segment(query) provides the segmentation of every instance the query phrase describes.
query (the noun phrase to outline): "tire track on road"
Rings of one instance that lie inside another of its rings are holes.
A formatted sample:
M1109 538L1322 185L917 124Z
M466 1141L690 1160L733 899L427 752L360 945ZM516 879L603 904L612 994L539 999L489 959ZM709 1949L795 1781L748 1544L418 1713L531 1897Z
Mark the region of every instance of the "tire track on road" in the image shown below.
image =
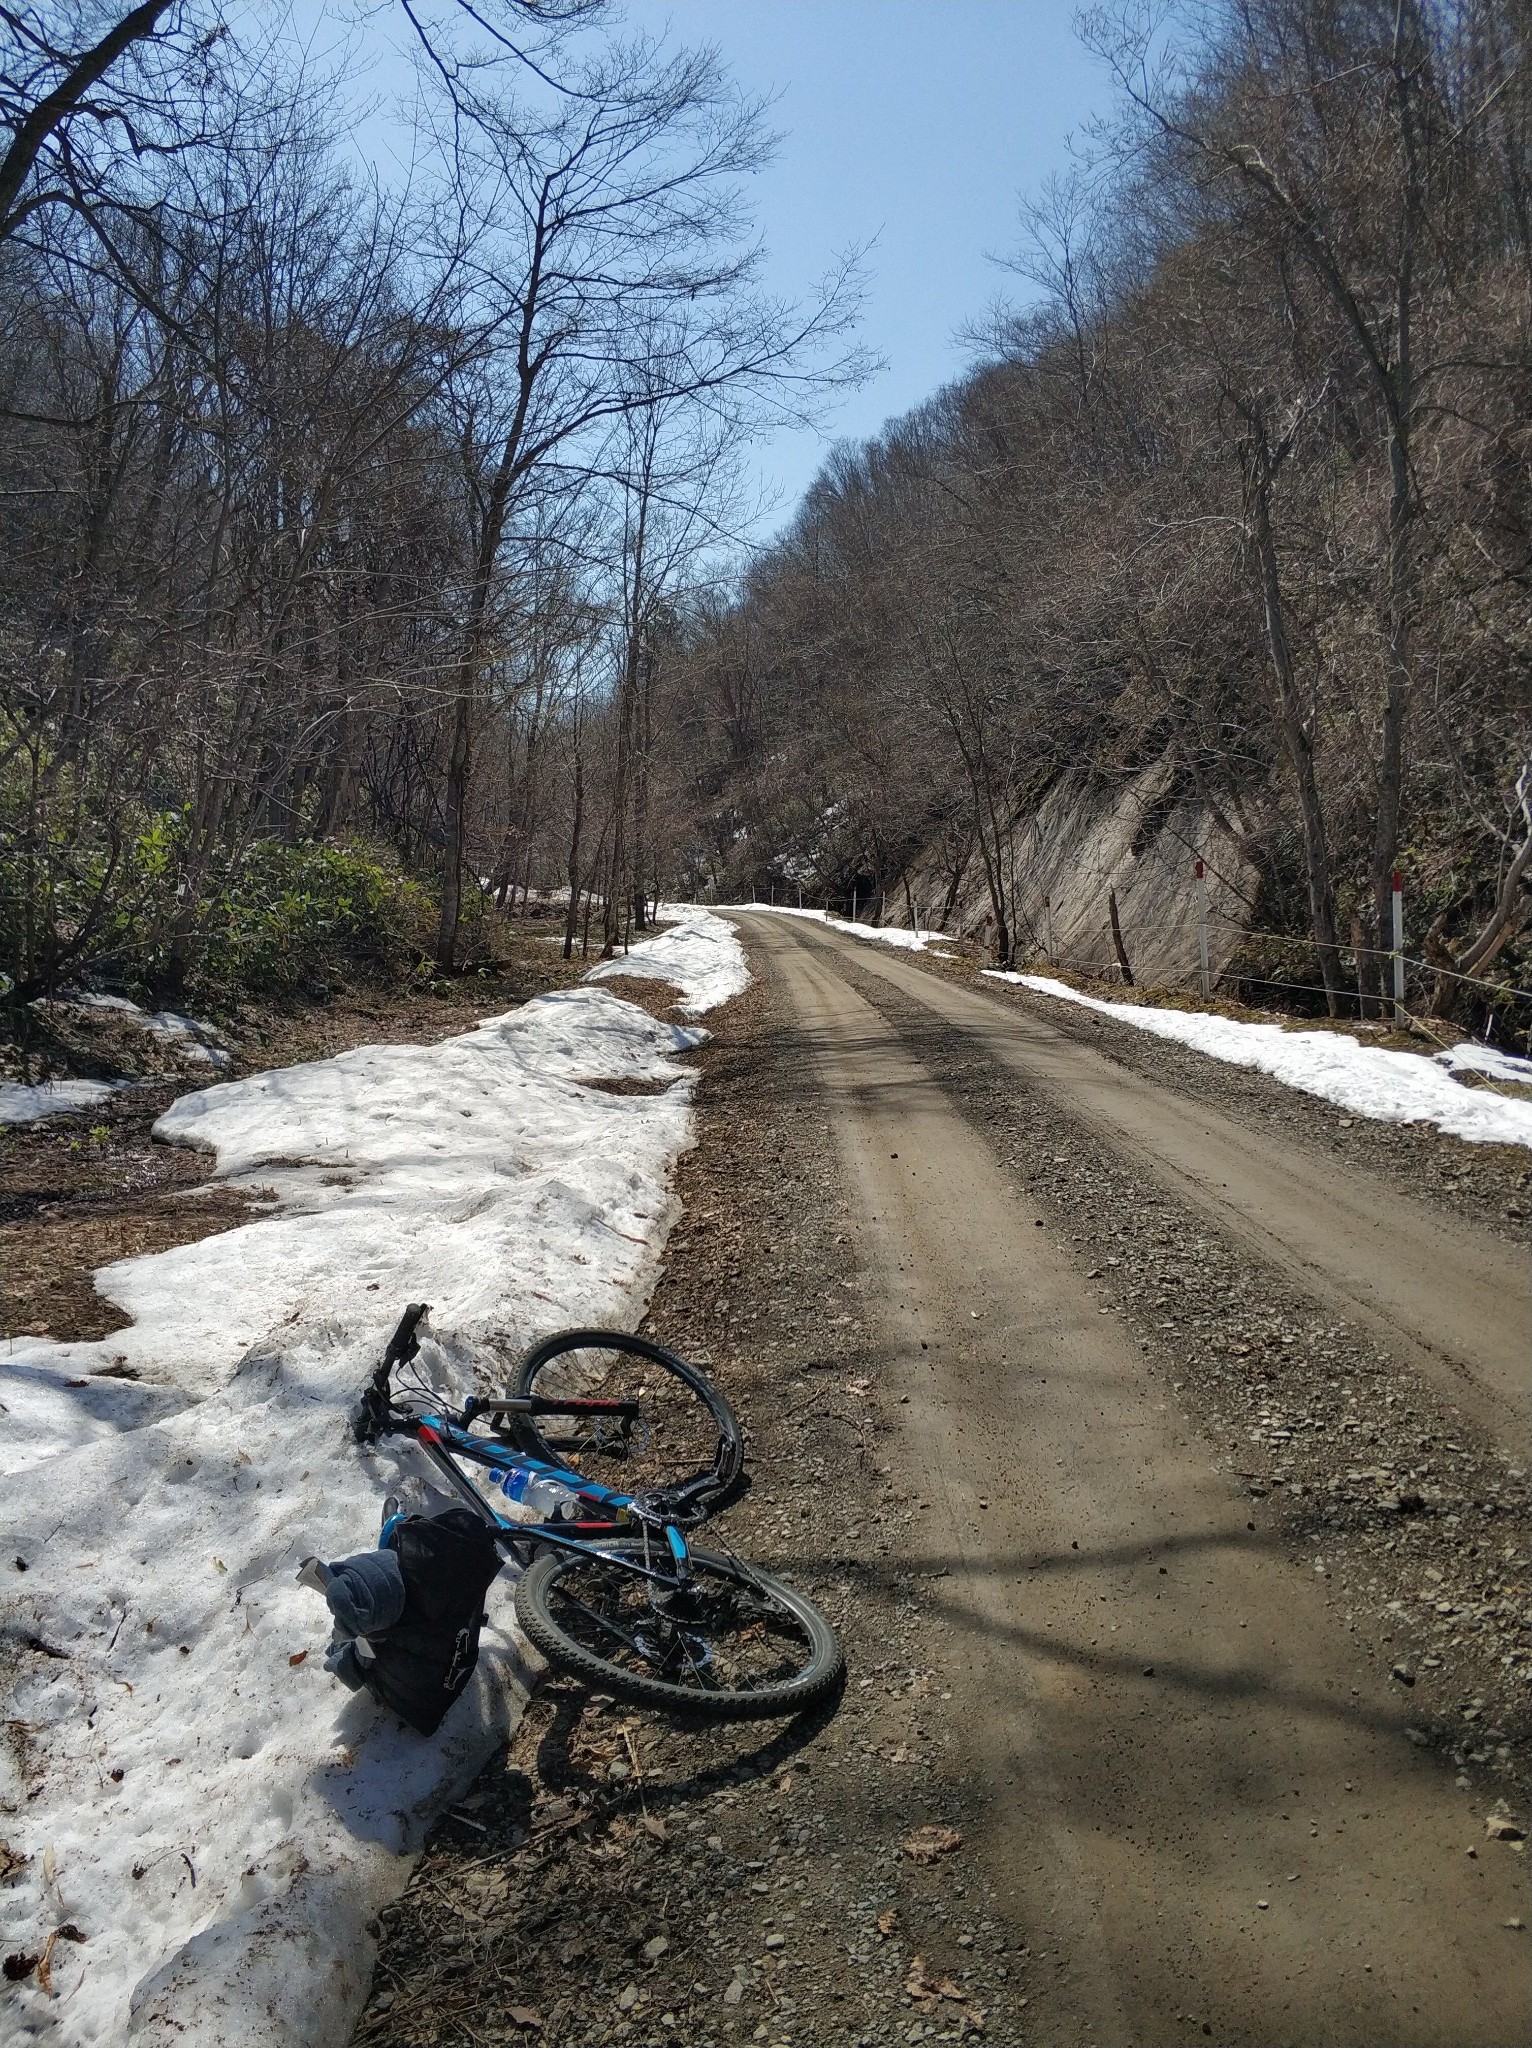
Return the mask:
M1316 1575L1293 1571L1273 1518L1238 1495L1197 1429L1162 1399L1121 1319L1100 1315L1071 1258L886 1018L852 988L835 943L762 918L746 927L796 1004L857 1196L859 1249L884 1304L880 1330L886 1384L902 1425L895 1475L916 1505L937 1607L958 1636L951 1721L992 1793L981 1851L1035 1945L1045 1923L1067 1966L1039 2003L1038 2028L1050 2042L1178 2041L1190 2026L1230 2042L1506 2043L1522 2038L1512 1861L1469 1862L1465 1798L1403 1739L1407 1716L1328 1611Z
M881 983L925 1007L957 1030L980 1037L989 1056L1028 1088L1044 1092L1092 1127L1104 1143L1285 1275L1350 1319L1363 1321L1393 1350L1430 1377L1483 1429L1525 1458L1532 1448L1532 1279L1525 1251L1277 1134L1251 1130L1218 1108L1156 1084L1009 1001L963 987L871 947L831 937L822 927L790 925L795 943L842 962L858 984Z

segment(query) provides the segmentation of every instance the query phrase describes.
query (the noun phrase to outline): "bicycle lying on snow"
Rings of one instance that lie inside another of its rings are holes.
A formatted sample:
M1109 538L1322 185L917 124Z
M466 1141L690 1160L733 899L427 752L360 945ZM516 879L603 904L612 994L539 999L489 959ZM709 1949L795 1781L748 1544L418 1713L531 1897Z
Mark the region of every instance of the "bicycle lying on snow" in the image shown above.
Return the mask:
M363 1396L353 1432L365 1444L392 1435L411 1437L480 1526L458 1513L460 1534L486 1561L471 1585L473 1655L487 1581L507 1558L522 1567L513 1598L517 1621L548 1662L625 1701L720 1722L792 1715L824 1700L840 1684L845 1666L833 1629L811 1601L730 1551L693 1548L688 1536L747 1489L742 1431L726 1400L695 1366L648 1340L622 1332L574 1329L545 1339L522 1358L511 1394L493 1399L470 1398L458 1414L443 1409L415 1366L424 1305L409 1306ZM428 1518L397 1515L390 1502L379 1547L408 1551L407 1540ZM623 1491L598 1482L580 1468L600 1463L628 1483Z

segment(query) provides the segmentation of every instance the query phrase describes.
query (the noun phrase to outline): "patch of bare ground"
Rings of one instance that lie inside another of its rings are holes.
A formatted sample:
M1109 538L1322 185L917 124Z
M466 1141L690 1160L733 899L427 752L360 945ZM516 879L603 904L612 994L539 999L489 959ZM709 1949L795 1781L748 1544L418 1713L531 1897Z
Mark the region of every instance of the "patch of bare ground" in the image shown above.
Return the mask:
M613 974L604 976L593 985L603 991L633 1004L661 1021L674 1023L681 1022L678 1006L681 991L673 985L651 976Z
M808 1591L832 1617L848 1654L848 1691L835 1709L780 1725L698 1730L634 1712L557 1678L538 1691L512 1744L434 1834L407 1893L385 1914L380 1963L357 2043L398 2048L519 2039L559 2048L729 2048L748 2043L834 2044L1023 2039L1030 1952L981 1877L964 1838L986 1799L953 1762L943 1718L943 1670L959 1652L924 1598L905 1521L879 1454L886 1428L869 1360L861 1281L850 1257L841 1173L803 1055L768 983L759 982L709 1023L718 1035L699 1057L698 1144L678 1169L683 1208L645 1329L708 1367L736 1406L747 1434L753 1489L719 1524L718 1537Z
M451 980L392 987L363 984L335 988L323 1002L292 999L243 1004L214 1018L233 1061L221 1075L178 1057L175 1050L108 1012L66 1017L51 1012L26 1060L26 1078L130 1078L132 1084L91 1110L27 1127L0 1129L0 1336L27 1334L77 1342L106 1336L129 1320L95 1292L93 1272L120 1259L158 1252L239 1226L260 1211L247 1194L207 1185L208 1156L152 1141L152 1125L178 1095L244 1074L326 1058L364 1043L435 1043L548 990L578 981L588 962L565 962L540 933L509 926L499 934L494 965ZM7 1065L23 1070L14 1049Z

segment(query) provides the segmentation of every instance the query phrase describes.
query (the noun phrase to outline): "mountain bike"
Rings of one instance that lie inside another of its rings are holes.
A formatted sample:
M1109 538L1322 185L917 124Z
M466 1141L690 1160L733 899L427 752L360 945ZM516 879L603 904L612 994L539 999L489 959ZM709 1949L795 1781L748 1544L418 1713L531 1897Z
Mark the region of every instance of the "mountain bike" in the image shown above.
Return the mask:
M725 1398L694 1365L646 1339L624 1332L578 1329L549 1336L523 1356L510 1394L445 1411L415 1366L426 1305L408 1307L362 1397L352 1430L362 1444L394 1434L411 1438L454 1493L484 1519L502 1553L521 1568L513 1599L517 1621L548 1662L625 1701L709 1720L756 1720L791 1715L824 1701L843 1681L843 1657L830 1624L805 1596L729 1551L693 1549L687 1534L740 1497L747 1487L741 1429ZM608 1487L579 1468L601 1463L628 1485ZM528 1500L553 1510L526 1517Z

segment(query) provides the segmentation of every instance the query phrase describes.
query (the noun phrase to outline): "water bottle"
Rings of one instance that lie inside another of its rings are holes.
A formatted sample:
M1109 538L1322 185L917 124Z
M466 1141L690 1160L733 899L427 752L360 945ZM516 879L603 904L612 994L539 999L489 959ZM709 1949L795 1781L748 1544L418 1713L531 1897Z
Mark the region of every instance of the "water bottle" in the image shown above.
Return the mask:
M582 1509L577 1493L552 1473L532 1465L515 1464L506 1470L500 1482L501 1489L509 1501L523 1512L516 1518L534 1522L559 1522L579 1519Z

